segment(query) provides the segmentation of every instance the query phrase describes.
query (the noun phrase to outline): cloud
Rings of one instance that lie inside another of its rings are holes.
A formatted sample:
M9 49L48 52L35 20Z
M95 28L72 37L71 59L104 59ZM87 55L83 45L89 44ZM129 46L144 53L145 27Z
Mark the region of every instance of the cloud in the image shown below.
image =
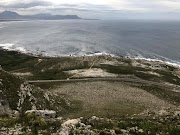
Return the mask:
M160 2L162 6L163 6L173 9L177 9L175 10L179 9L180 11L180 1L172 1L164 0L166 1L162 1Z
M0 0L0 9L1 11L6 10L12 10L22 14L34 14L43 12L47 13L58 14L76 14L82 16L86 16L103 18L108 16L109 17L113 16L120 17L125 14L130 17L132 16L134 17L141 16L145 17L147 16L151 17L159 15L160 16L166 16L174 14L174 16L180 16L180 1L178 0Z
M0 7L3 8L12 8L10 9L15 8L29 8L39 6L49 6L53 4L50 2L37 0L35 1L22 1L24 0L20 1L14 2L16 1L12 2L14 1L10 2L6 2L4 3L0 2Z

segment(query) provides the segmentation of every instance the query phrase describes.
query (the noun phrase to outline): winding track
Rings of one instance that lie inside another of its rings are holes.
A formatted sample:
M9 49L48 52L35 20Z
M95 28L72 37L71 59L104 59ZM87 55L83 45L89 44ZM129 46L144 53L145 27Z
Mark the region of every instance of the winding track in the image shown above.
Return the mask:
M80 79L74 79L66 80L68 79L60 80L30 80L26 82L33 84L34 83L44 83L59 82L75 82L92 81L90 82L95 81L120 81L125 82L138 83L151 85L163 87L174 90L179 90L180 92L180 87L178 86L173 86L161 83L150 81L139 79L123 78L84 78Z

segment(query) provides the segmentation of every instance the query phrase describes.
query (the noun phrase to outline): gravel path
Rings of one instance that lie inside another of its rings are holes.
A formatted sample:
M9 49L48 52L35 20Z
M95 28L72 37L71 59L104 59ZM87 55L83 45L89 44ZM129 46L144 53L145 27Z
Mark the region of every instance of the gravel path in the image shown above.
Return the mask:
M139 79L123 78L85 78L81 79L76 79L64 80L66 79L62 80L30 80L26 82L33 83L43 83L58 82L76 82L89 81L87 82L92 81L117 81L137 83L152 85L159 86L167 88L176 90L180 90L180 87L176 86L169 85L167 84L161 83L150 81Z

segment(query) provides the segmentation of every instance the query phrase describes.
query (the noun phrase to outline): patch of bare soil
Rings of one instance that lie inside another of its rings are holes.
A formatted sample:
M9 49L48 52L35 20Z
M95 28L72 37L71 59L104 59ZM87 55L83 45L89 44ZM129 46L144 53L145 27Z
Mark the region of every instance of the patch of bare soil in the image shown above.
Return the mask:
M21 72L17 72L13 73L14 75L19 76L32 76L34 75L30 72L23 72L25 73Z
M87 71L86 70L88 69L80 69L74 70L66 71L64 72L70 75L75 75L75 77L117 77L117 75L115 74L109 73L102 69L98 68L92 68L91 70Z

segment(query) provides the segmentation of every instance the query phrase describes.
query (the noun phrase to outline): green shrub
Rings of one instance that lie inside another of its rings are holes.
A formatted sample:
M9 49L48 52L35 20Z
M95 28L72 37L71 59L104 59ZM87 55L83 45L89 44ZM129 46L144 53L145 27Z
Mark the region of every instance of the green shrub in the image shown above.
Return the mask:
M172 135L180 135L180 128L173 128L170 132L169 134Z

